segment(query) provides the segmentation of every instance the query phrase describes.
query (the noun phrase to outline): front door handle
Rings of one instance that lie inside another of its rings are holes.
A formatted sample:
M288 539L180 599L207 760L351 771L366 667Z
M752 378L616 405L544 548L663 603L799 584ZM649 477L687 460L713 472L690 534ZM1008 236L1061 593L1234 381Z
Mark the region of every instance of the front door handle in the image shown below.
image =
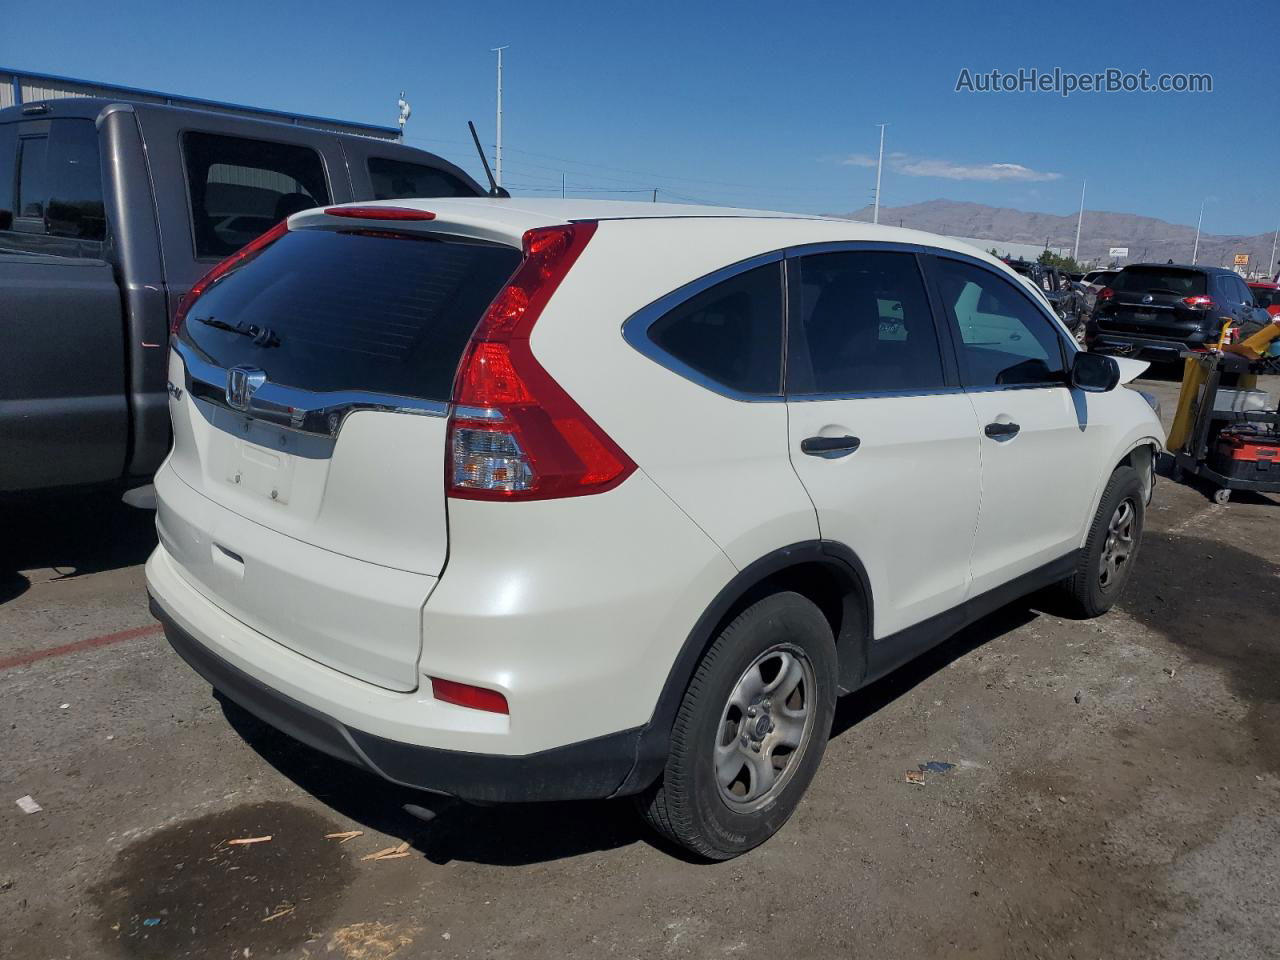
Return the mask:
M846 456L855 452L860 446L860 438L846 435L837 437L829 437L817 436L804 439L801 443L801 452L807 455L821 457L825 459L834 459Z
M987 437L1000 441L1004 441L1013 438L1020 430L1020 425L1016 423L1012 422L1005 423L1001 422L993 422L986 425L984 432Z

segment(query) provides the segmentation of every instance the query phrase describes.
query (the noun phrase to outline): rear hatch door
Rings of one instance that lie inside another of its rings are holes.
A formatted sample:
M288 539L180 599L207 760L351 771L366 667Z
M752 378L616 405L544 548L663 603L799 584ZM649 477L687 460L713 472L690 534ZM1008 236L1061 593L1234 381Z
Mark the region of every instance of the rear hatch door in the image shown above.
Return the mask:
M1098 329L1107 331L1129 333L1176 339L1184 339L1200 331L1206 319L1207 310L1190 306L1187 299L1207 296L1207 277L1203 272L1184 268L1157 266L1126 267L1112 279L1110 286L1114 295L1100 306L1097 318Z
M226 612L285 646L344 672L393 689L414 690L420 645L420 611L447 559L445 480L446 408L459 358L483 311L521 260L516 247L427 233L352 226L291 230L215 283L193 303L175 340L171 371L175 441L171 470L206 502L159 514L165 544L188 579Z

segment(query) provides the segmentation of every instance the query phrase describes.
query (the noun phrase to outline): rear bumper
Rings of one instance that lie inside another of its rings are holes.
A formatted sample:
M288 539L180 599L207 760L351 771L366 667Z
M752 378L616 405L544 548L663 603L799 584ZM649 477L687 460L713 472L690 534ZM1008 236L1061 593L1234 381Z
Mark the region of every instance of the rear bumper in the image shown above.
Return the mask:
M1095 331L1086 337L1086 344L1090 350L1147 360L1169 362L1178 360L1184 351L1190 347L1203 346L1203 338L1199 337L1186 340L1159 339L1130 334Z
M618 792L635 765L642 727L522 756L483 754L428 747L389 739L357 729L271 687L216 654L189 633L152 594L149 605L154 616L163 624L168 642L187 664L222 694L269 725L311 747L398 784L475 802L493 803L605 798Z

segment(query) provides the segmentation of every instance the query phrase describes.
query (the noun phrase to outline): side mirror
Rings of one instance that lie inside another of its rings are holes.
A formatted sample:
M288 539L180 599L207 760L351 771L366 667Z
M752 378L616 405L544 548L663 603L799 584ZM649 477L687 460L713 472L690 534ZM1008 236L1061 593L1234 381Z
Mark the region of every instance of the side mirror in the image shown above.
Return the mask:
M1070 385L1074 388L1087 392L1105 392L1115 389L1120 383L1120 369L1114 358L1101 354L1079 351L1075 355L1070 374Z

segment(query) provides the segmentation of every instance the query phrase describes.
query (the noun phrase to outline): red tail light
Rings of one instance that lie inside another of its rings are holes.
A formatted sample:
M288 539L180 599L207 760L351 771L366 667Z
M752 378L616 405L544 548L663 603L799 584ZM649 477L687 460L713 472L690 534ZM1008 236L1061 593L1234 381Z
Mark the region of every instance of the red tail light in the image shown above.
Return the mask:
M1098 291L1096 299L1098 303L1111 300L1114 296L1114 291L1109 287L1105 287Z
M1204 295L1184 297L1181 302L1188 307L1206 309L1212 309L1214 305L1212 298Z
M331 207L324 210L325 214L338 217L379 220L404 221L428 221L436 219L436 214L432 212L405 207L355 206L357 207Z
M537 318L596 230L594 221L532 230L523 235L524 261L487 310L463 356L455 382L447 453L448 493L455 498L487 500L536 500L601 493L616 487L635 470L635 464L540 365L531 352L529 338Z
M239 250L217 264L197 281L180 299L170 327L170 335L176 335L195 301L210 287L224 276L253 258L288 231L287 220L283 220Z
M468 684L431 677L432 694L435 699L456 705L505 715L509 713L508 703L503 694L493 690Z

